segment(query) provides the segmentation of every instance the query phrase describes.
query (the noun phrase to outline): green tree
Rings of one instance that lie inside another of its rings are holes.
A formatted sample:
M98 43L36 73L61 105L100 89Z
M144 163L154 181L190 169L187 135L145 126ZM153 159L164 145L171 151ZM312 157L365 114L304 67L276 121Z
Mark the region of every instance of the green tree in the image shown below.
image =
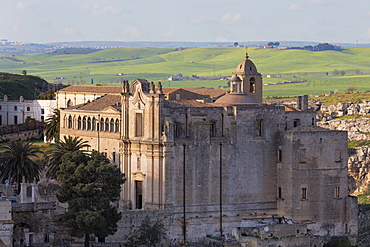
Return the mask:
M49 116L46 120L44 124L44 133L47 142L51 142L53 139L57 142L59 141L60 127L60 110L58 109L54 109L53 114Z
M40 166L36 163L30 158L35 158L43 152L37 148L32 146L32 143L28 141L19 140L15 141L11 141L2 146L5 150L0 156L0 178L3 180L10 180L18 185L18 194L20 191L20 184L24 179L24 182L31 182L39 179L41 170Z
M87 148L90 147L90 146L87 141L83 141L83 139L78 137L66 136L64 136L63 139L56 142L55 150L52 151L48 153L49 161L48 167L47 174L50 177L56 177L60 165L62 160L62 157L67 153L78 151L85 153L88 151L83 149Z
M149 216L146 216L139 228L134 230L129 236L124 236L126 237L126 241L124 244L125 247L133 247L145 245L144 246L156 247L166 237L166 232L164 226L164 225L160 220L152 221L150 220Z
M99 238L103 238L116 232L117 228L117 223L122 216L111 203L118 200L121 190L121 186L125 181L124 175L116 165L111 164L105 156L95 151L92 152L90 156L79 151L64 154L58 173L58 179L62 184L60 192L57 196L59 202L68 202L68 211L64 216L67 224L70 228L70 235L77 237L85 236L85 246L89 247L89 235L92 234Z
M158 220L153 222L150 220L149 216L146 216L146 217L143 221L138 230L138 232L141 237L142 240L143 238L150 247L155 247L165 238L166 234L165 230L164 225L161 221Z

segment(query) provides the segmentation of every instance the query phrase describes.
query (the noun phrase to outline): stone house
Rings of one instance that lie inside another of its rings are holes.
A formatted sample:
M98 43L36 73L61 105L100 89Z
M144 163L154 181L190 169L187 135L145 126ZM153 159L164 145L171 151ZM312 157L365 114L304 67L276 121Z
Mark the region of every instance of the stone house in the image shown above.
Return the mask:
M79 136L90 143L92 149L102 152L126 174L127 180L123 187L119 204L124 214L117 233L106 241L121 241L132 230L141 224L140 220L147 215L163 220L170 239L196 239L211 234L229 235L246 221L255 226L255 218L261 217L274 219L265 224L283 225L288 224L304 224L310 234L322 236L329 234L347 236L355 243L357 232L357 198L348 195L347 174L347 132L327 130L316 126L315 113L307 108L307 97L302 98L298 109L282 106L262 104L262 76L247 55L238 65L230 81L230 91L163 88L141 79L129 83L124 81L122 87L71 86L57 92L57 104L61 111L61 135Z

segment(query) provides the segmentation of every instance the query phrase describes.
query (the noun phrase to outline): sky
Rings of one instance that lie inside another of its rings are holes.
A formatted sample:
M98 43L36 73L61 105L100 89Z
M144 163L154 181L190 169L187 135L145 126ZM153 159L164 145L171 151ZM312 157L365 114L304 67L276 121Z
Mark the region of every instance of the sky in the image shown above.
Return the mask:
M340 43L370 43L370 0L238 0L100 0L0 0L0 39L6 39L10 41L18 41L39 43L81 41L165 41L224 42L283 41L302 41Z

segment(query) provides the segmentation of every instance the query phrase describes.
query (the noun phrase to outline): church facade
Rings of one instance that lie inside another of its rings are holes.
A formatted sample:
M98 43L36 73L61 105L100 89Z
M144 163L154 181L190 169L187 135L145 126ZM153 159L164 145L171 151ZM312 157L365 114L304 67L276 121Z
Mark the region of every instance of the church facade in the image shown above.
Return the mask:
M308 109L307 97L301 97L297 108L262 104L262 76L247 55L238 65L230 81L230 93L223 90L200 89L162 88L160 82L157 86L144 80L136 80L129 84L126 80L121 87L109 87L73 86L60 90L57 95L57 107L61 109L61 135L78 136L89 142L91 148L103 153L125 173L127 180L123 187L119 205L125 215L117 232L110 241L122 239L134 227L139 225L139 219L146 214L164 221L169 237L175 239L195 239L211 234L231 235L233 230L245 226L258 228L258 220L262 218L273 225L304 224L309 232L315 235L334 235L347 236L354 242L357 234L357 198L348 195L347 176L347 133L342 131L331 131L316 126L315 112Z

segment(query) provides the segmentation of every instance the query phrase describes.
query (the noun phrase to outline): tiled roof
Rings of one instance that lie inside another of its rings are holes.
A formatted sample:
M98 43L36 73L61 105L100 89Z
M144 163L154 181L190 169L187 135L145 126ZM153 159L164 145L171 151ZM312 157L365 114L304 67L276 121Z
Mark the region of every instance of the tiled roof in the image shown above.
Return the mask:
M71 85L58 91L62 93L65 92L76 92L106 94L117 94L121 93L123 87L119 86L89 86ZM220 89L196 88L181 88L167 87L163 87L162 89L164 93L165 94L169 94L175 91L180 89L195 93L202 95L208 95L212 98L214 97L218 97L228 92L226 91L228 90ZM136 79L142 82L146 82L146 80L142 79Z
M206 103L200 102L196 100L182 100L178 101L174 100L169 100L168 102L173 104L189 106L190 107L214 107L216 106L210 103Z
M222 89L217 89L199 88L188 88L184 90L192 91L191 92L203 95L208 95L212 98L213 97L217 97L225 94L229 91Z
M285 111L303 111L286 105L277 105L279 106L283 106Z
M201 95L209 95L211 98L220 96L228 92L227 91L227 90L222 89L218 89L200 88L181 88L167 87L163 87L163 93L165 94L169 94L176 91L177 90L181 89L184 90Z
M121 96L119 95L109 95L109 94L98 98L94 101L79 105L67 108L68 110L72 110L87 111L101 111L111 106L120 111L121 109L120 103L121 101Z
M118 86L81 86L73 85L59 90L59 92L79 92L94 93L105 94L112 93L117 94L121 93L122 89L122 87Z

